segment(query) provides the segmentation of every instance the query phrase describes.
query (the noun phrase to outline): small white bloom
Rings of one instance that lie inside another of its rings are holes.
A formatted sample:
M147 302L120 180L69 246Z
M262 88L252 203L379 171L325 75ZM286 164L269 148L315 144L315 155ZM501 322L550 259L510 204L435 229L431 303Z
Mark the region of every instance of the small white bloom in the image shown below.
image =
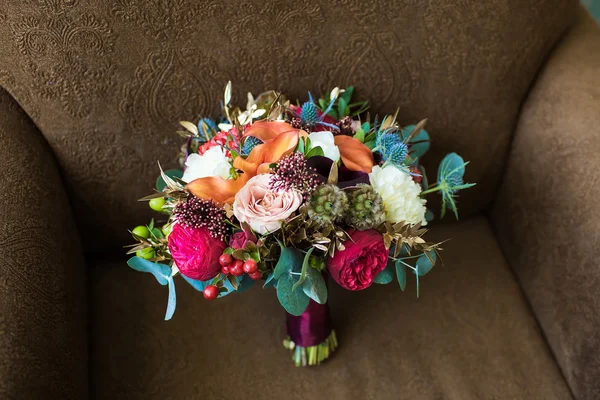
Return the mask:
M377 193L379 193L383 199L386 217L386 221L394 223L403 221L414 225L420 221L424 226L428 223L425 218L426 206L425 208L426 200L420 197L421 190L421 186L415 182L410 175L393 166L389 166L382 168L379 166L375 166L369 175L371 184Z
M311 148L317 147L321 147L324 153L324 156L336 162L340 160L340 155L339 148L335 145L334 140L334 136L331 132L327 131L322 131L318 132L312 132L309 136L311 143Z
M206 151L203 155L195 154L190 154L185 163L186 167L182 180L188 183L196 179L205 177L218 176L228 179L230 175L230 171L231 167L230 160L226 155L224 149L219 146L214 146Z

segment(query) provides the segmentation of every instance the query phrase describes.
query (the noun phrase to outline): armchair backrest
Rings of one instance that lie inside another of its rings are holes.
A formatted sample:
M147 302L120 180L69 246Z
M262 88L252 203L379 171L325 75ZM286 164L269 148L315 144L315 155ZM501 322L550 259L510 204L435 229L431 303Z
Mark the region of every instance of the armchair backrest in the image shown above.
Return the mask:
M447 151L458 151L471 162L466 179L479 185L461 196L459 207L463 214L486 207L493 197L522 101L548 53L568 27L576 8L576 0L460 0L338 1L298 0L291 2L268 0L221 1L163 0L89 0L1 0L0 11L0 85L10 92L37 124L52 147L60 163L86 249L91 252L119 251L128 242L126 229L150 219L150 210L134 200L148 194L157 175L157 159L166 167L176 166L176 153L181 144L175 132L179 120L219 114L219 101L226 81L234 81L234 99L244 104L245 93L280 88L292 98L306 99L308 89L317 94L336 86L355 85L357 97L370 100L372 113L392 113L399 106L400 121L407 124L426 117L435 143L426 165L435 165Z

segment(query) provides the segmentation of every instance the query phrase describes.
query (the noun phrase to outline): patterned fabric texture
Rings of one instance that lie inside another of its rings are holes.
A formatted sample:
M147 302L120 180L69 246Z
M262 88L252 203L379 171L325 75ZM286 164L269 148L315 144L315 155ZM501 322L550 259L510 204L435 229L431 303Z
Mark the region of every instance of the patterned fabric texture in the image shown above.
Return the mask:
M0 393L1 399L196 399L239 398L241 385L248 397L260 399L298 398L549 399L600 399L600 365L594 355L600 347L600 305L596 289L600 276L591 257L599 236L596 177L600 99L600 34L592 22L578 22L576 0L335 0L259 1L127 0L0 0L0 191L2 231L0 245ZM150 218L149 208L135 201L146 194L157 173L156 159L165 167L175 167L178 148L177 121L205 115L218 116L218 100L228 79L233 81L236 100L266 88L280 89L304 101L306 88L317 94L334 86L355 85L357 97L372 100L372 111L383 115L400 107L400 122L408 124L427 116L434 141L428 162L436 166L445 152L457 151L471 162L465 180L479 184L460 196L459 209L467 221L440 225L435 234L455 237L445 247L445 264L423 282L422 299L389 287L356 294L334 291L331 301L343 348L319 371L294 369L275 338L283 333L283 318L272 292L254 290L246 303L233 296L211 305L183 284L177 285L181 299L175 319L165 324L161 287L125 267L122 246L130 241L126 230ZM491 211L493 232L481 212ZM507 265L515 270L523 294ZM84 263L92 270L86 280Z

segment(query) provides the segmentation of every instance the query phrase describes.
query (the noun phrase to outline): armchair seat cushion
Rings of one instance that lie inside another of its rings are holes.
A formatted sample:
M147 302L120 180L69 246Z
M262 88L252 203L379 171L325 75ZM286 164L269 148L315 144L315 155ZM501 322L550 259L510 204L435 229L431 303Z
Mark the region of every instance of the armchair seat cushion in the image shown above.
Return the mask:
M334 323L341 346L333 358L317 368L296 368L280 342L284 336L284 315L273 290L256 286L243 296L232 295L210 303L181 279L177 280L178 307L172 321L163 321L168 290L158 285L152 276L131 271L123 260L93 264L91 300L92 304L91 382L96 398L125 399L429 399L570 399L571 395L513 275L506 263L485 218L478 216L459 223L439 224L429 234L429 240L455 239L447 243L442 254L445 265L437 267L421 281L421 298L417 299L413 279L409 276L408 292L402 293L395 282L351 294L331 284L330 301Z

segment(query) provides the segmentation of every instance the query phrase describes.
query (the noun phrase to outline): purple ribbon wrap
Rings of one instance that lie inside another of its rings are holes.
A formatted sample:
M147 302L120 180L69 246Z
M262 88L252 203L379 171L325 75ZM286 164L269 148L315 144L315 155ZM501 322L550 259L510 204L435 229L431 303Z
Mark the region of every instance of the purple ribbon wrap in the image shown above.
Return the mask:
M288 313L287 314L286 324L287 332L293 342L298 346L307 347L315 346L322 343L328 338L332 331L332 325L329 312L329 307L327 303L321 305L311 299L305 311L299 316L294 316Z

